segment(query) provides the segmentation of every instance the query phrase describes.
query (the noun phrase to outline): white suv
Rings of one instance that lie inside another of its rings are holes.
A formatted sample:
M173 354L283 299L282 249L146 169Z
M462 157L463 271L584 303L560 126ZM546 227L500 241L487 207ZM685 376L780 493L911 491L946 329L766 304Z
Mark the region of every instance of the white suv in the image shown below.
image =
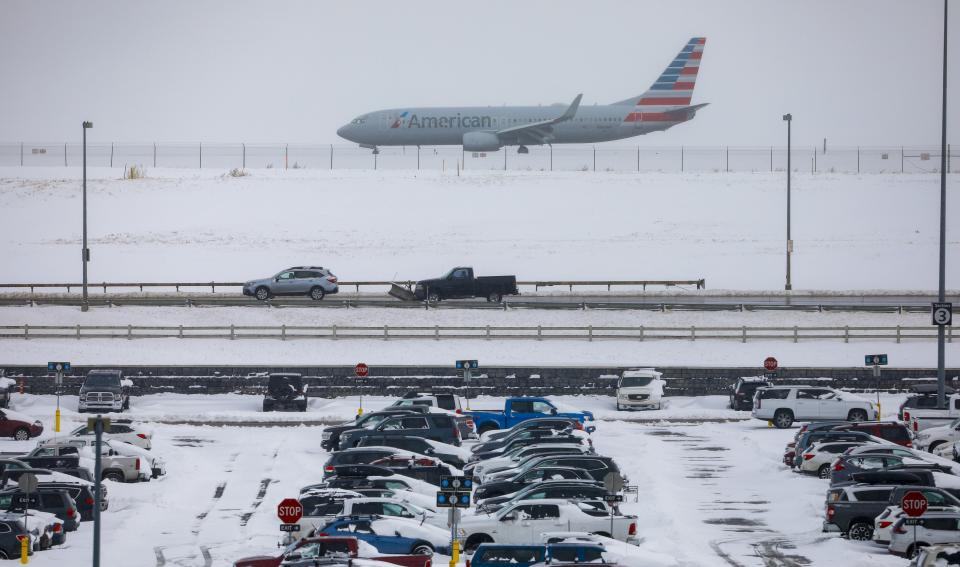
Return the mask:
M892 554L904 557L913 557L915 550L915 541L917 547L941 544L951 544L960 543L960 511L928 511L921 517L914 519L901 517L894 526L891 533L891 539L888 549Z
M631 409L661 409L663 393L665 382L661 377L662 373L652 369L625 370L618 382L616 397L616 410Z
M754 406L751 414L754 418L772 422L777 428L788 428L796 421L815 421L838 420L857 421L876 420L876 406L867 400L848 393L826 387L806 386L777 386L758 389L754 397Z

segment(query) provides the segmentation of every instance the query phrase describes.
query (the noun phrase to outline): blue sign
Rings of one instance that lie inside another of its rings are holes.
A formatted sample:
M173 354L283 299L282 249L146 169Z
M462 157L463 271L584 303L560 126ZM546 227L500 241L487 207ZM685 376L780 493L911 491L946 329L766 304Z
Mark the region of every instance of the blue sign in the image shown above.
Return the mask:
M459 370L468 369L478 369L478 360L457 360L455 368Z
M865 365L869 366L874 365L888 365L888 358L887 354L877 354L873 355L865 355Z
M61 371L71 371L71 366L70 362L48 362L48 371L60 372Z

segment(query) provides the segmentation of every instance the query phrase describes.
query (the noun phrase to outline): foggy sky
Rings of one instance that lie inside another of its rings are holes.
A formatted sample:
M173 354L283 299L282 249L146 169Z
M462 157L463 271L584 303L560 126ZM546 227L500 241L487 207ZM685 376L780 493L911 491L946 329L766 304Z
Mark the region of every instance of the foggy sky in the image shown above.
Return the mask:
M813 145L827 138L832 145L937 145L940 138L942 3L938 0L761 0L571 1L567 0L399 1L94 1L0 0L0 142L78 141L83 119L95 122L92 141L159 141L341 143L334 130L355 116L374 109L409 106L567 103L582 91L585 104L611 103L643 92L692 35L708 37L693 103L710 102L691 123L625 143L649 145L780 145L785 138L782 114L792 112L795 143ZM952 2L951 87L954 101L960 102L960 4ZM953 105L948 134L959 141L960 104Z

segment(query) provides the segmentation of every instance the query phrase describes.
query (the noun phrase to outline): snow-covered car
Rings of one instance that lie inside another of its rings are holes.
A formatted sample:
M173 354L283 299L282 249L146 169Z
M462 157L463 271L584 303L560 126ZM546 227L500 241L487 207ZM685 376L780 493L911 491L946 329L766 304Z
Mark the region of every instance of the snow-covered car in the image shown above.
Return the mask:
M491 515L478 515L464 517L458 529L466 550L473 550L482 543L534 544L539 542L542 533L563 529L603 535L631 543L636 543L637 525L635 516L614 515L611 520L609 514L585 503L573 503L564 499L521 500Z
M891 538L891 533L897 521L905 515L902 509L899 505L890 505L874 519L874 529L872 538L874 542L883 545L888 545ZM935 497L931 499L931 490L928 488L923 490L929 502L932 500L937 503L928 506L927 511L960 511L960 500L953 498L952 500L946 499L942 493L932 495Z
M477 462L470 468L472 476L485 482L485 477L490 475L517 467L531 457L546 455L573 454L593 454L593 447L588 444L580 444L572 443L555 443L543 445L532 445L518 447L506 453L502 456ZM505 475L509 477L514 475Z
M616 410L633 409L661 409L663 393L666 382L661 378L662 373L652 369L641 369L637 370L627 370L623 372L618 382L616 394Z
M441 528L447 528L447 513L439 514L433 509L426 508L395 498L376 498L359 497L336 500L332 501L326 506L326 510L313 510L313 512L320 511L329 513L322 515L305 516L299 522L301 526L301 534L305 536L312 530L319 529L337 517L346 516L370 516L397 517L419 521Z
M116 440L102 440L101 449L102 460L101 464L102 476L117 481L133 482L138 481L146 481L166 474L164 461L159 457L146 450L134 445ZM90 452L89 457L94 459L93 449L96 443L95 438L83 436L58 439L49 439L39 443L40 447L68 445L88 448Z
M826 479L830 478L832 463L847 449L862 444L857 442L848 442L836 442L814 443L804 451L799 469L802 472L810 474L816 474L821 478Z
M353 516L337 518L322 527L321 532L330 536L352 536L373 546L381 553L400 554L432 555L435 551L444 554L450 554L450 531L417 520L397 517L367 516Z
M43 430L43 426L41 422L25 414L8 409L0 409L0 436L5 437L11 437L18 441L22 441L42 435Z
M142 448L148 450L152 449L152 438L153 434L152 430L146 428L130 420L118 419L113 419L111 423L109 432L104 432L103 439L113 439L134 445ZM89 429L86 424L73 430L68 435L74 437L78 437L90 439L95 439L95 434L93 430Z
M434 506L436 501L437 486L428 483L417 479L400 475L383 476L374 475L370 476L346 477L335 476L320 484L306 486L301 489L301 494L316 489L324 489L331 488L358 491L366 489L383 489L392 491L394 498L405 501L427 508Z
M818 421L843 420L856 422L876 419L876 407L872 402L849 393L825 387L801 386L778 386L758 389L754 398L754 406L751 414L753 418L771 422L778 428L788 428L796 421Z
M921 548L911 562L909 567L941 567L960 566L960 545L948 545L934 545Z
M917 449L932 452L940 446L960 440L960 417L948 424L928 428L917 432L914 437L913 444Z
M63 522L53 514L33 509L27 509L25 519L23 511L12 512L0 511L0 520L20 520L24 522L31 535L32 549L36 551L47 549L53 545L59 545L65 542L66 532L63 526Z
M912 518L902 517L895 523L890 535L890 541L888 549L892 554L908 558L912 557L918 547L940 544L960 544L960 511L928 511L918 518Z

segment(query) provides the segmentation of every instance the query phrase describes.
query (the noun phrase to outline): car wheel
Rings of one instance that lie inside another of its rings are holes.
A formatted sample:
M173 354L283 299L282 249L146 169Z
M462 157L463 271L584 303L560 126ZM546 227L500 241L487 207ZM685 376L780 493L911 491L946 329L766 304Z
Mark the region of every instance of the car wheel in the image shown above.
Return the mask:
M117 471L108 471L103 474L103 479L107 480L111 480L115 482L122 482L125 480L124 476L121 472Z
M314 300L320 300L324 299L325 293L323 288L318 286L314 286L310 291L309 296Z
M14 436L13 436L15 440L21 441L30 440L30 435L29 430L25 428L20 428L15 431Z
M255 295L256 299L261 300L259 301L264 301L270 298L270 292L268 288L264 286L256 288Z
M861 409L854 409L849 412L848 417L848 421L857 422L866 421L868 418L866 411Z
M824 464L819 467L818 471L818 475L820 479L829 479L831 472L831 468L829 464Z
M468 538L464 545L464 551L471 554L483 543L492 543L495 541L491 537L485 534L474 534Z
M871 541L873 533L873 528L872 524L862 521L857 521L851 525L848 531L848 535L849 539L857 541Z
M502 302L502 294L494 292L495 293L490 293L487 298L487 301L490 302L494 303L498 303Z
M928 446L927 451L931 453L932 453L940 446L946 442L942 441L934 441Z
M793 423L794 417L791 411L786 409L780 409L775 412L773 421L775 426L778 428L783 429L789 428Z
M441 301L441 297L436 293L430 293L427 297L428 302L435 303L437 303Z
M499 429L495 424L491 423L487 423L482 426L478 431L478 435L482 435L485 433Z
M432 546L428 544L422 542L413 546L411 550L411 554L416 555L420 555L431 556L434 554L434 550Z

